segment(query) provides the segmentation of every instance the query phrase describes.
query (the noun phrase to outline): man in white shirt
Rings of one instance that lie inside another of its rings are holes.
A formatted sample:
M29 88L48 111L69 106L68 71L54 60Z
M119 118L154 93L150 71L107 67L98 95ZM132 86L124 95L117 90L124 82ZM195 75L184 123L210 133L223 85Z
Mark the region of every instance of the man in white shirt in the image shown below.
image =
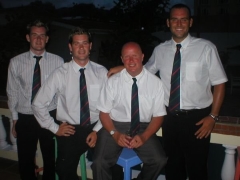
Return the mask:
M215 123L218 119L219 112L224 98L225 90L225 84L227 78L225 73L215 45L204 39L192 37L189 33L189 29L192 25L193 21L189 7L183 4L177 4L170 8L170 16L167 20L167 24L172 34L172 39L160 44L155 48L151 57L144 67L154 74L159 70L159 75L162 81L165 95L164 100L167 110L167 115L162 127L163 131L164 147L168 160L165 171L167 180L186 180L187 176L191 180L202 180L208 179L207 164L210 139L210 135ZM177 44L181 44L180 52L181 56L180 75L180 109L173 111L169 110L169 104L171 84L171 80L174 58ZM108 75L118 72L122 67L110 69ZM210 90L213 86L213 92Z
M166 163L167 159L160 142L155 134L161 126L163 121L163 118L166 113L163 99L164 95L162 84L159 78L149 72L143 67L142 63L144 56L140 47L137 43L130 42L123 45L121 56L123 62L126 69L115 75L109 78L107 82L101 91L99 102L97 107L100 111L100 119L104 128L101 129L98 134L98 139L95 150L92 167L93 171L93 179L102 180L112 180L112 175L110 169L117 161L123 147L133 148L143 162L143 168L137 179L146 180L153 180L157 179L160 172ZM138 87L138 95L139 107L136 112L138 112L140 124L139 130L129 135L131 120L131 96L133 81L135 80Z
M69 37L69 49L73 59L70 62L66 63L52 74L41 88L33 104L34 114L41 126L51 131L57 135L58 151L58 155L56 165L56 170L61 180L77 180L78 178L76 171L81 153L82 154L89 149L89 147L93 148L97 140L97 133L102 126L99 120L99 111L96 107L97 101L100 93L100 89L107 79L107 72L106 68L92 61L90 61L89 56L92 46L91 35L87 30L76 27L71 33ZM58 94L57 117L59 124L55 123L47 110L48 105L56 92ZM80 91L80 80L84 75L86 82L87 95L84 98L79 94L82 93L82 88ZM80 122L80 117L90 112L90 116L87 123ZM89 100L82 107L80 101L81 100L87 98ZM80 110L89 105L88 112L80 112Z
M9 64L7 86L8 105L12 115L13 122L12 135L17 138L18 160L20 176L22 180L36 180L37 178L35 172L35 160L38 140L40 142L40 146L43 158L44 170L42 180L52 180L55 176L55 171L54 142L53 140L54 134L45 129L41 128L34 116L31 105L34 95L32 94L33 78L34 70L37 60L35 56L40 57L39 65L41 70L40 77L41 84L43 84L50 74L57 68L61 66L64 62L62 58L52 53L46 52L45 47L49 39L48 32L49 30L46 24L38 20L37 20L27 25L27 31L26 38L30 45L30 50L11 59ZM52 98L48 105L47 109L55 119L56 111L56 98Z
M170 10L170 16L167 20L167 24L172 34L172 39L161 44L155 48L151 57L145 67L151 72L156 73L159 69L159 74L162 80L165 94L165 104L167 107L167 114L163 127L163 133L164 147L168 158L168 162L166 166L166 180L184 180L188 178L191 180L199 180L208 179L207 167L207 163L210 140L210 135L215 123L218 118L219 112L224 98L225 88L225 84L227 78L225 73L215 45L204 39L192 37L188 32L192 25L193 21L189 7L183 4L175 4ZM172 68L173 66L174 54L176 51L176 44L181 44L180 54L181 52L180 83L180 109L172 112L169 107ZM213 92L210 90L213 86Z

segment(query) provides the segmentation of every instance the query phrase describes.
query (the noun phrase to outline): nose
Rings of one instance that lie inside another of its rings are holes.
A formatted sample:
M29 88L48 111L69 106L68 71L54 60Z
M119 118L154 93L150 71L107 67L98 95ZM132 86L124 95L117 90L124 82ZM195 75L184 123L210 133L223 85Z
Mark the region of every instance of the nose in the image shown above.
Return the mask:
M129 61L132 62L134 61L134 58L133 57L129 57Z
M179 27L182 23L180 19L178 21L177 19L177 24Z
M82 49L83 49L83 44L79 44L79 48Z
M38 35L37 38L37 40L41 40L42 39L40 35Z

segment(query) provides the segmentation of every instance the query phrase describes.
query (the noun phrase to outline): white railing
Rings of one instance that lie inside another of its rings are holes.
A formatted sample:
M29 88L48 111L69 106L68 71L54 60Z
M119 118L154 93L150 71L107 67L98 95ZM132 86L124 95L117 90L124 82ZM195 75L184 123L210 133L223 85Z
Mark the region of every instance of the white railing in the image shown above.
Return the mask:
M17 151L16 138L14 138L11 132L12 126L13 124L12 123L11 116L9 112L10 111L4 110L6 109L1 109L0 120L0 149L1 149L5 150L4 149L8 150ZM9 131L10 133L9 135L11 143L10 145L6 140L7 135L6 132L7 132L5 128L4 129L3 120L2 114L3 115L9 119L10 127Z

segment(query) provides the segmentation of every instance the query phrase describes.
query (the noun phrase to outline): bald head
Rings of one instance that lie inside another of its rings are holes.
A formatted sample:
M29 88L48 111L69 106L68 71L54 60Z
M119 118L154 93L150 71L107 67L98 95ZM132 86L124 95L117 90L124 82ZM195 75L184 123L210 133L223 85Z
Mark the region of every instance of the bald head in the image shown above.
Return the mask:
M125 44L124 44L122 48L121 54L121 58L124 65L128 73L133 77L134 77L141 73L143 67L142 63L144 56L144 55L142 52L142 50L139 44L134 42L129 42Z

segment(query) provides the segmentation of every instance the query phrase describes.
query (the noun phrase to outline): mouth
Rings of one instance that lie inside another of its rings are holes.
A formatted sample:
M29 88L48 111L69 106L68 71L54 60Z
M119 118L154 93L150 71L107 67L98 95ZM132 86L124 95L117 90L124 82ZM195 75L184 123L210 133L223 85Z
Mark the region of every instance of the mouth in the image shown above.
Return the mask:
M176 31L180 31L179 32L184 30L181 28L176 28Z

